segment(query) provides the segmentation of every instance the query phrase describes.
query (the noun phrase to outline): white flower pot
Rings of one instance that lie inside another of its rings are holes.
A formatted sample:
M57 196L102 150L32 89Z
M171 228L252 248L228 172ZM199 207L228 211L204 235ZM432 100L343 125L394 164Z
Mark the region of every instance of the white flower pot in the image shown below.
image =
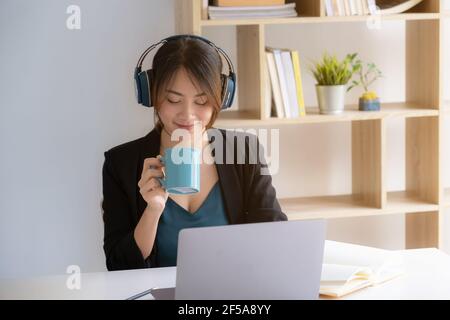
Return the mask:
M324 86L316 85L316 89L319 107L320 113L323 114L339 114L344 111L345 97L346 89L346 85Z

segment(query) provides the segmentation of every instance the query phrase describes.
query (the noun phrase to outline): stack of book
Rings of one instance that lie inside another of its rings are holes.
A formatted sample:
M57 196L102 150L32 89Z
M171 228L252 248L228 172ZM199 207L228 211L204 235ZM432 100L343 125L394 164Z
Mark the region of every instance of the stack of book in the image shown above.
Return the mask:
M205 5L207 6L207 11L209 19L215 20L220 19L241 19L264 18L274 18L297 17L296 4L294 3L285 4L283 0L257 0L253 1L247 0L215 0L212 5L208 5L208 2L204 3L203 12L206 10ZM205 18L205 12L202 17Z
M299 53L295 50L266 47L266 67L265 102L265 117L290 118L298 118L306 115L301 74Z

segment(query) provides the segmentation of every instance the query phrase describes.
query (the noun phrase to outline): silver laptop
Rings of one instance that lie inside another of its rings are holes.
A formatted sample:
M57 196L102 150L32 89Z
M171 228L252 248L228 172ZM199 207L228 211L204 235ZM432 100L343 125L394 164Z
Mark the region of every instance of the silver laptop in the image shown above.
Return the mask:
M258 223L184 229L179 234L177 260L176 288L153 288L151 294L157 299L198 300L219 300L296 299L318 299L327 222L323 220L304 220L302 221L291 221Z

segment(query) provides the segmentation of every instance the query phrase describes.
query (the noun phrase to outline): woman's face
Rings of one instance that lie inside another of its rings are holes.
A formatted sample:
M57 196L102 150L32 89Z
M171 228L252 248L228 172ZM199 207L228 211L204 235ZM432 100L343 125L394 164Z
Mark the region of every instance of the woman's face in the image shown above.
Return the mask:
M165 90L161 104L158 111L159 117L163 124L166 131L170 134L176 129L185 129L191 132L194 130L194 124L201 126L202 133L210 121L213 114L213 107L207 96L204 92L200 91L200 87L197 83L193 83L194 79L190 79L185 69L181 68L176 73L172 82Z

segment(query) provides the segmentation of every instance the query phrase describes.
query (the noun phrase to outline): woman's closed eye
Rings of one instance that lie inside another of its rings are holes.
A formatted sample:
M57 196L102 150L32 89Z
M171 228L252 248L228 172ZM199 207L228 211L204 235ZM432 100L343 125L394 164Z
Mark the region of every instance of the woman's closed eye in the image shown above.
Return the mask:
M207 105L208 101L209 100L205 100L201 101L196 101L195 103L198 105L203 106Z
M169 98L167 99L169 103L176 104L181 102L181 100L173 100Z
M195 105L196 104L200 106L204 106L207 105L208 101L209 100L204 100L206 101L195 101ZM177 104L181 102L181 100L173 100L169 98L167 100L168 102L173 104Z

